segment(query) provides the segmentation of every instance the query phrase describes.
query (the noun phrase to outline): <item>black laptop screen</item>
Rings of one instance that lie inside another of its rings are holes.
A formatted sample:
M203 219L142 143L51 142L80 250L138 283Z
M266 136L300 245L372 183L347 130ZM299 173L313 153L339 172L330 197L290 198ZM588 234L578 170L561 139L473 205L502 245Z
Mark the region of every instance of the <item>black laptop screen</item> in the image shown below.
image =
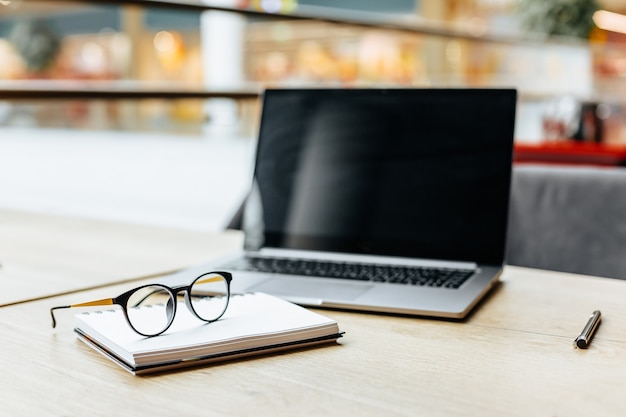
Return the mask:
M249 199L244 223L247 249L270 247L469 261L502 265L504 255L511 170L516 98L515 90L489 89L312 89L308 90L269 90L265 93L257 152L253 190Z

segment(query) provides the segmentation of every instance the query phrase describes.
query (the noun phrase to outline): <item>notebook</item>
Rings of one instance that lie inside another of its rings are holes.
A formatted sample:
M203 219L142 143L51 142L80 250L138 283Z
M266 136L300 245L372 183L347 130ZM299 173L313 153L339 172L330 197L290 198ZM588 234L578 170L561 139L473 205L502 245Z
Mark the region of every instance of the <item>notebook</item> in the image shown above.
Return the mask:
M131 373L138 375L190 366L194 366L248 356L331 343L342 337L336 321L271 295L260 293L232 296L227 311L221 319L211 323L199 321L183 304L178 307L176 317L170 328L164 334L154 337L144 337L134 332L126 323L121 309L87 312L75 315L75 330L79 339Z
M190 282L194 274L210 269L232 270L234 291L262 291L303 305L377 312L463 319L498 280L504 262L517 91L508 89L270 89L264 93L253 180L243 213L244 248L233 255L166 277L167 284Z

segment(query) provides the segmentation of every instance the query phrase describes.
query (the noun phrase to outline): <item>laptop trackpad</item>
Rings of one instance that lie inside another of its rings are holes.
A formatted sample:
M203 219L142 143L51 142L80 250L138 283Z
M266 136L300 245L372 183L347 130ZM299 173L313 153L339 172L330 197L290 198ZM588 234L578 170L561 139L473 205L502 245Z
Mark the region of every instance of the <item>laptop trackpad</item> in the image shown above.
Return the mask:
M328 282L317 279L297 278L271 278L249 289L256 292L262 292L285 297L306 298L322 300L351 300L355 299L373 287L369 285L355 285L339 283L335 282L330 284Z

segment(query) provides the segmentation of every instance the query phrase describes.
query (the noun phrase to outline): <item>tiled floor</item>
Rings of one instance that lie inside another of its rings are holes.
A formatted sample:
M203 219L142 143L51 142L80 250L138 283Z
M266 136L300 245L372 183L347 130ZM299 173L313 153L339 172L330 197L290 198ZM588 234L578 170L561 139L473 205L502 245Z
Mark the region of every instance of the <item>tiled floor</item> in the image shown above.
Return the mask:
M147 133L4 127L0 131L0 209L9 209L62 214L128 222L211 231L222 229L240 203L250 182L254 139L219 132L203 136L191 136Z

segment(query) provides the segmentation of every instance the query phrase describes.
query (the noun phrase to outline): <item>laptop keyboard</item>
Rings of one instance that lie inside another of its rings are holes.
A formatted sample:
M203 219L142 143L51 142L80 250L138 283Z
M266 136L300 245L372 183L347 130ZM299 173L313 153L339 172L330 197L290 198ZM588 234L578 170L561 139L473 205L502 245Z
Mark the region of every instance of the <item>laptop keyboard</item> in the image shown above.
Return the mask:
M246 257L222 267L227 269L268 273L278 273L290 275L312 276L358 280L364 281L398 283L412 285L437 287L457 289L475 272L472 270L466 270L443 268L416 267L358 263L347 263L328 261L318 261L280 258L254 257Z

